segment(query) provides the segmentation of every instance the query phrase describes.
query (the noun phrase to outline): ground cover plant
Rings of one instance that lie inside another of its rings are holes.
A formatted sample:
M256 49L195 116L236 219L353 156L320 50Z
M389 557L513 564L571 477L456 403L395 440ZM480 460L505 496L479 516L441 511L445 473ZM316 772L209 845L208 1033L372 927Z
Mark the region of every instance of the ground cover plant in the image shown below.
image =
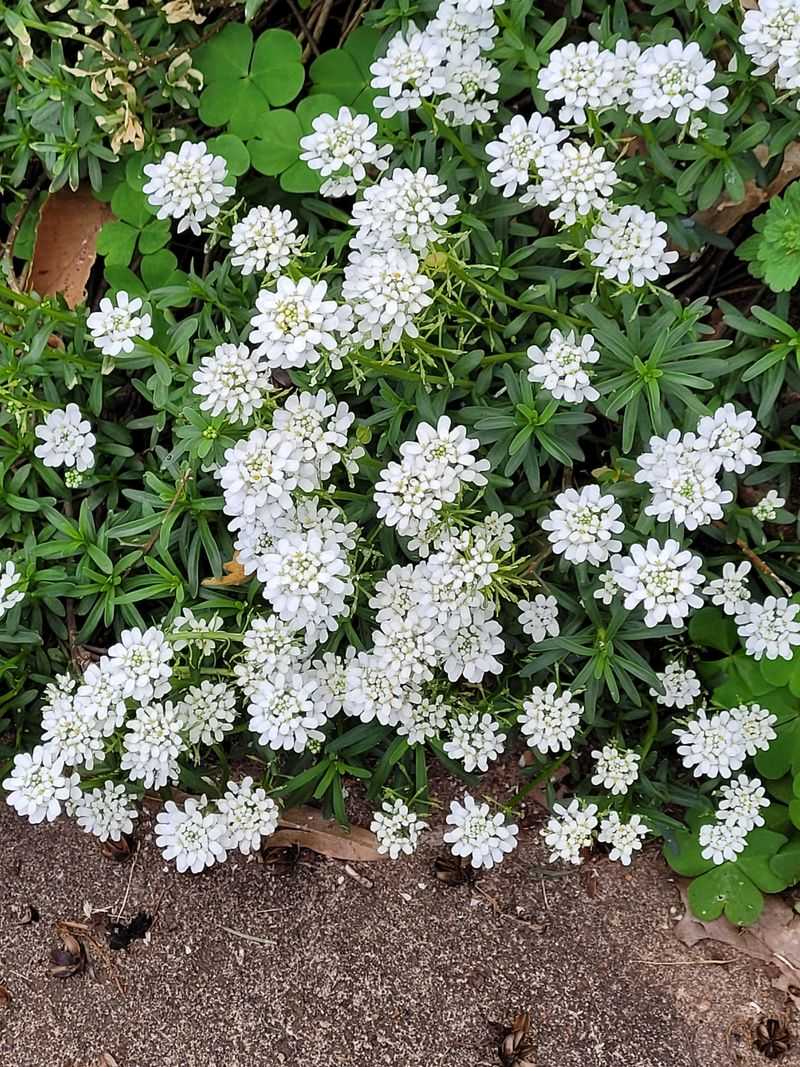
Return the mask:
M143 796L162 798L156 837L166 857L193 873L269 841L284 807L314 802L345 824L347 790L367 789L378 847L393 859L412 851L422 833L441 833L457 858L476 869L494 866L516 847L520 802L542 784L553 808L543 832L553 862L579 863L595 844L626 865L648 839L660 838L698 916L754 922L764 898L800 880L800 604L797 597L799 335L791 291L797 279L800 2L571 2L568 8L521 0L282 5L253 2L230 9L184 0L144 5L82 2L7 5L0 82L6 123L0 146L6 229L0 290L1 774L8 802L33 823L65 815L105 842L132 833ZM48 281L46 249L72 199L89 195L100 226L85 301ZM465 781L465 797L442 814L428 796L428 769L436 760ZM507 796L485 795L480 774L524 753L523 785Z

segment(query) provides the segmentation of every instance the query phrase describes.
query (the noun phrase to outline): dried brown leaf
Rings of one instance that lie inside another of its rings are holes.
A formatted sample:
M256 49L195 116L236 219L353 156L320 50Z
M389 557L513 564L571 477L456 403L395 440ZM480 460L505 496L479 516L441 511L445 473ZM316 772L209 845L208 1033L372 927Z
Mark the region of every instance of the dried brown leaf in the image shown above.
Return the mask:
M10 993L6 987L0 985L0 1009L10 1007L12 1002L12 998Z
M785 150L781 169L770 184L762 188L752 179L745 183L745 196L738 204L723 196L711 208L695 214L694 219L707 229L720 234L726 234L745 216L757 210L773 197L779 195L788 184L800 176L800 142L792 142ZM765 146L756 146L755 153L762 163L766 162L768 150Z
M223 568L226 573L223 577L204 579L201 584L206 587L227 587L244 585L250 580L238 558L238 553L234 553L234 557L231 561L223 563Z
M731 946L740 952L773 965L779 973L772 983L774 987L789 994L800 1006L800 917L777 896L765 896L762 914L756 923L743 929L736 927L723 917L705 923L691 915L686 894L688 882L680 879L680 890L685 908L685 915L674 927L675 934L682 943L691 947L699 941L707 939Z
M533 1048L530 1036L530 1013L522 1012L516 1015L509 1026L502 1027L503 1035L498 1051L503 1067L534 1067L533 1063L527 1057L532 1054Z
M38 227L35 247L26 286L43 296L61 293L70 307L75 307L83 301L87 281L96 257L97 235L103 224L114 217L109 207L95 199L89 187L82 186L75 192L63 187L48 198L42 209Z
M267 848L285 848L295 844L331 858L352 862L370 862L385 859L377 850L377 840L374 834L364 828L355 826L346 830L334 820L325 819L317 809L306 807L286 809L282 814L277 832L266 841Z

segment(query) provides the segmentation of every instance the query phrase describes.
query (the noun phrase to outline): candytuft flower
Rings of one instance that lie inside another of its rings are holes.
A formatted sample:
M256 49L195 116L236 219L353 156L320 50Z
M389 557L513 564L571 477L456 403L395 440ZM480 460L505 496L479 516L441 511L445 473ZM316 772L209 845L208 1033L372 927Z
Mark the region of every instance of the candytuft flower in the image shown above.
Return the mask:
M195 143L184 142L177 153L168 151L159 162L144 165L144 172L148 180L142 189L151 205L158 209L157 215L159 219L172 218L178 220L177 233L189 230L198 236L202 233L201 223L219 216L221 206L234 194L234 187L224 185L228 165L223 157L209 153L204 142Z
M462 858L469 858L471 866L476 869L493 867L501 862L505 856L516 848L518 829L516 824L506 824L504 815L500 812L490 815L489 803L477 803L471 795L466 794L462 803L453 799L445 821L454 828L444 833L444 841L452 846L453 855Z
M123 353L133 352L135 339L149 340L153 335L150 315L146 313L139 314L143 303L140 297L131 298L126 291L122 290L117 292L114 302L108 296L101 299L98 310L90 314L87 319L87 325L97 346L105 356L113 357Z
M56 468L62 466L84 472L92 468L94 464L94 455L92 450L96 442L95 436L91 431L91 424L82 417L80 410L76 404L70 403L63 409L57 409L47 414L43 423L35 427L34 432L41 442L34 449L34 455L41 460L46 467Z

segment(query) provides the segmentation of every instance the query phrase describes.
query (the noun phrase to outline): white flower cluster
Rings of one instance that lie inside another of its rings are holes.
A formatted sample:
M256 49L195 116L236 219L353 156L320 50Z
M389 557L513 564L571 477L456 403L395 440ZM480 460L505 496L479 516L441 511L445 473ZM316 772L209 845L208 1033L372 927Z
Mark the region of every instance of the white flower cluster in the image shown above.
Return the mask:
M696 41L685 44L677 37L664 44L658 44L642 51L634 41L617 41L614 51L603 49L594 41L568 45L550 53L547 65L538 72L538 84L548 101L562 101L558 117L561 122L583 124L587 122L587 111L596 113L612 108L622 108L645 123L672 117L679 125L685 125L700 112L724 113L727 109L723 102L728 93L727 87L710 88L716 73L714 61L705 59Z
M84 419L77 405L70 402L64 409L57 409L48 413L42 423L36 426L34 432L41 442L34 449L34 455L41 460L46 467L55 468L63 466L80 474L92 468L94 461L93 448L96 442L89 421Z
M428 824L419 818L401 799L397 798L392 802L384 802L381 811L374 813L370 828L376 835L379 853L388 854L391 859L396 860L401 854L411 855L416 849L421 832L427 828Z
M800 88L800 64L798 57L800 46L800 3L796 0L759 0L757 7L745 10L740 43L753 62L755 74L762 75L774 72L775 87L781 92L797 92ZM796 103L800 109L800 96Z
M272 386L270 367L244 344L222 343L216 347L211 355L203 358L193 373L195 385L193 392L202 398L200 408L215 417L224 414L229 422L247 424L257 410L261 409Z
M765 821L761 813L770 803L760 780L741 774L734 780L721 786L719 792L721 798L713 821L702 825L699 831L699 841L702 857L711 860L716 865L735 860L745 848L747 835L753 829L764 825Z
M338 509L317 507L317 499L301 495L325 488L336 465L352 466L362 453L361 448L348 448L348 431L355 419L345 403L335 404L326 391L294 393L274 413L270 431L259 426L225 453L225 463L215 472L223 491L225 513L231 517L230 528L237 533L236 548L246 573L255 572L263 585L263 594L280 618L306 630L309 640L321 639L337 628L353 589L348 552L355 547L355 525L345 523Z
M473 455L479 444L478 440L467 437L463 426L452 426L450 417L442 416L435 427L423 422L417 428L416 441L406 442L400 446L401 461L390 463L379 475L374 496L378 509L378 517L402 536L416 539L410 547L427 544L440 533L447 520L447 506L457 501L465 485L483 486L487 482L483 472L490 468L487 460L479 460Z
M785 597L768 596L763 603L744 602L740 606L740 611L735 617L738 634L744 643L746 652L757 660L765 657L770 660L781 658L791 660L794 655L794 647L800 645L800 604L792 603Z
M659 704L668 707L686 708L692 705L701 692L701 685L694 670L685 668L677 660L667 664L663 671L656 674L663 689L663 693L653 687L649 691Z
M348 107L341 107L337 115L323 114L312 120L312 133L300 139L301 159L325 178L320 190L321 195L334 197L353 196L367 175L367 167L379 172L388 168L386 158L391 152L391 145L377 146L374 140L378 125L363 114L353 114Z
M623 510L611 494L603 494L599 485L591 484L577 490L570 488L555 497L556 508L542 521L541 526L547 533L554 552L574 564L588 563L593 566L598 566L608 561L609 557L620 552L623 543L614 536L624 531L624 523L619 520Z
M568 805L557 803L553 805L553 814L540 832L551 852L550 862L558 860L576 865L583 861L583 851L591 846L599 823L598 840L611 846L610 858L626 866L631 863L632 853L642 848L642 842L648 831L640 815L634 814L626 822L613 810L598 821L598 807L594 804L585 804L575 797Z
M730 778L734 772L739 770L747 757L768 749L770 743L777 736L774 728L778 718L757 704L741 704L731 710L724 710L708 715L705 709L700 709L694 719L674 731L679 743L677 750L685 767L693 770L694 777Z
M719 479L723 471L741 474L749 467L760 465L761 458L756 451L762 438L755 430L755 420L750 412L737 413L733 404L725 404L714 415L700 418L696 433L671 430L666 438L652 437L649 444L650 451L639 456L635 480L650 487L652 495L644 513L655 516L658 522L671 521L692 530L723 518L723 506L733 501L733 492L721 489Z
M214 219L219 215L221 207L234 193L234 187L224 185L228 165L223 157L208 153L205 142L193 143L185 141L177 153L168 151L159 162L145 165L144 172L148 179L143 188L150 204L157 208L157 217L161 219L172 218L178 220L177 232L181 233L188 229L198 236L202 233L201 224L208 219Z
M609 199L618 180L613 162L606 159L602 148L566 140L569 132L557 129L550 118L534 112L527 121L517 114L500 132L499 138L486 146L492 185L501 189L504 196L509 197L522 187L521 202L550 207L550 218L565 227L584 221L591 224L590 237L584 241L584 249L591 255L591 263L609 280L640 287L668 273L670 265L678 259L677 251L669 251L663 236L667 225L636 205L626 205L615 211ZM577 343L572 332L565 338L555 329L550 344L556 361L551 371L556 381L567 373L577 374L581 391L586 391L588 380L581 368L582 363L595 361L590 358L593 340L590 335ZM561 367L565 360L570 364L568 369ZM528 352L540 355L539 348ZM553 363L546 358L536 362Z
M254 206L245 217L233 226L231 238L232 265L240 268L243 275L247 276L256 273L261 273L276 278L301 252L305 243L305 237L296 233L298 223L289 211L276 206L269 208L262 206Z
M174 861L179 872L199 873L216 863L224 862L228 852L237 850L246 856L259 849L262 839L271 836L277 828L279 817L279 808L262 788L255 788L252 777L246 777L239 782L230 782L222 798L212 808L205 795L198 798L188 798L182 808L173 801L167 801L164 810L157 815L156 842L166 859Z
M752 507L752 514L754 518L761 522L773 522L777 517L777 513L786 503L785 499L780 497L776 490L769 490L765 496Z
M597 400L600 394L590 383L590 374L586 367L600 360L600 354L594 347L594 338L589 333L577 339L573 330L564 335L558 328L552 330L545 350L533 344L526 351L532 365L528 372L529 380L542 386L556 399L571 403Z
M443 0L423 31L413 28L399 32L390 40L385 55L371 64L372 88L386 93L375 98L375 105L385 119L415 109L426 103L433 107L437 120L451 126L465 126L489 120L499 104L495 97L499 87L500 69L483 54L492 48L497 31L491 3L476 3L472 0Z
M149 340L153 335L150 314L140 313L143 305L142 299L138 297L130 298L127 292L122 290L117 293L114 301L107 297L101 299L98 310L90 314L87 319L87 326L97 347L105 356L114 357L122 353L131 353L135 346L135 339Z
M184 724L172 703L157 703L170 689L172 651L162 631L152 626L143 632L137 628L122 631L119 642L85 672L81 685L65 675L47 687L42 712L43 744L31 754L17 755L7 789L13 789L11 804L33 822L58 817L62 802L74 803L83 828L117 839L128 820L129 797L111 782L87 797L81 797L78 774L68 774L63 768L84 768L89 771L104 758L108 737L125 724L129 701L137 705L127 725L128 731L123 740L122 766L132 780L140 780L148 787L159 787L169 781L178 781L177 756L185 749Z
M0 568L0 620L14 607L24 600L24 591L21 587L23 582L23 577L17 569L13 561L7 560Z
M473 869L491 868L502 861L505 855L516 849L518 829L517 824L506 824L504 815L500 812L490 815L489 803L479 803L470 795L466 793L463 803L453 800L446 821L452 828L444 834L444 841L451 845L452 852L457 858L468 858Z

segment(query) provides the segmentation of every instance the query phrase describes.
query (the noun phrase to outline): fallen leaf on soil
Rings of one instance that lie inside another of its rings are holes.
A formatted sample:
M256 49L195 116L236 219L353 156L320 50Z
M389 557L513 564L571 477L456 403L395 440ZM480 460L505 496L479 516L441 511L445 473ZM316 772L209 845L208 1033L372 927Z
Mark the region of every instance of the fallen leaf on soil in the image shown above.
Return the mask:
M245 584L249 581L249 576L246 574L242 565L238 559L237 553L231 561L223 563L223 569L226 573L223 577L217 578L211 578L203 580L201 584L206 587L220 587L239 586Z
M333 820L325 819L317 809L306 807L286 809L282 814L277 831L266 842L268 848L282 848L295 844L331 858L354 862L367 862L385 859L377 850L377 840L374 834L364 828L355 826L347 830Z
M10 1007L12 1000L10 993L4 986L0 986L0 1008Z
M534 1067L533 1061L527 1058L534 1052L529 1034L530 1026L530 1015L527 1011L517 1014L510 1025L498 1027L503 1036L498 1051L503 1067Z
M26 286L43 296L62 293L69 307L75 307L83 301L87 281L96 257L96 243L98 233L103 224L114 217L109 207L95 199L88 187L80 187L76 192L63 187L47 199L41 211L34 251Z
M771 981L774 987L789 994L796 1004L800 1005L800 917L777 896L765 896L763 913L756 923L740 930L723 917L705 923L691 914L686 893L689 881L679 880L679 886L685 910L684 916L674 928L677 938L689 948L704 938L731 946L740 952L768 963L780 973Z
M736 203L723 196L711 208L695 214L694 219L708 230L724 235L746 215L755 211L773 197L779 195L789 183L800 176L800 142L792 142L785 150L781 169L770 184L762 188L752 179L745 183L745 197ZM762 163L766 161L767 146L757 146L755 153Z

